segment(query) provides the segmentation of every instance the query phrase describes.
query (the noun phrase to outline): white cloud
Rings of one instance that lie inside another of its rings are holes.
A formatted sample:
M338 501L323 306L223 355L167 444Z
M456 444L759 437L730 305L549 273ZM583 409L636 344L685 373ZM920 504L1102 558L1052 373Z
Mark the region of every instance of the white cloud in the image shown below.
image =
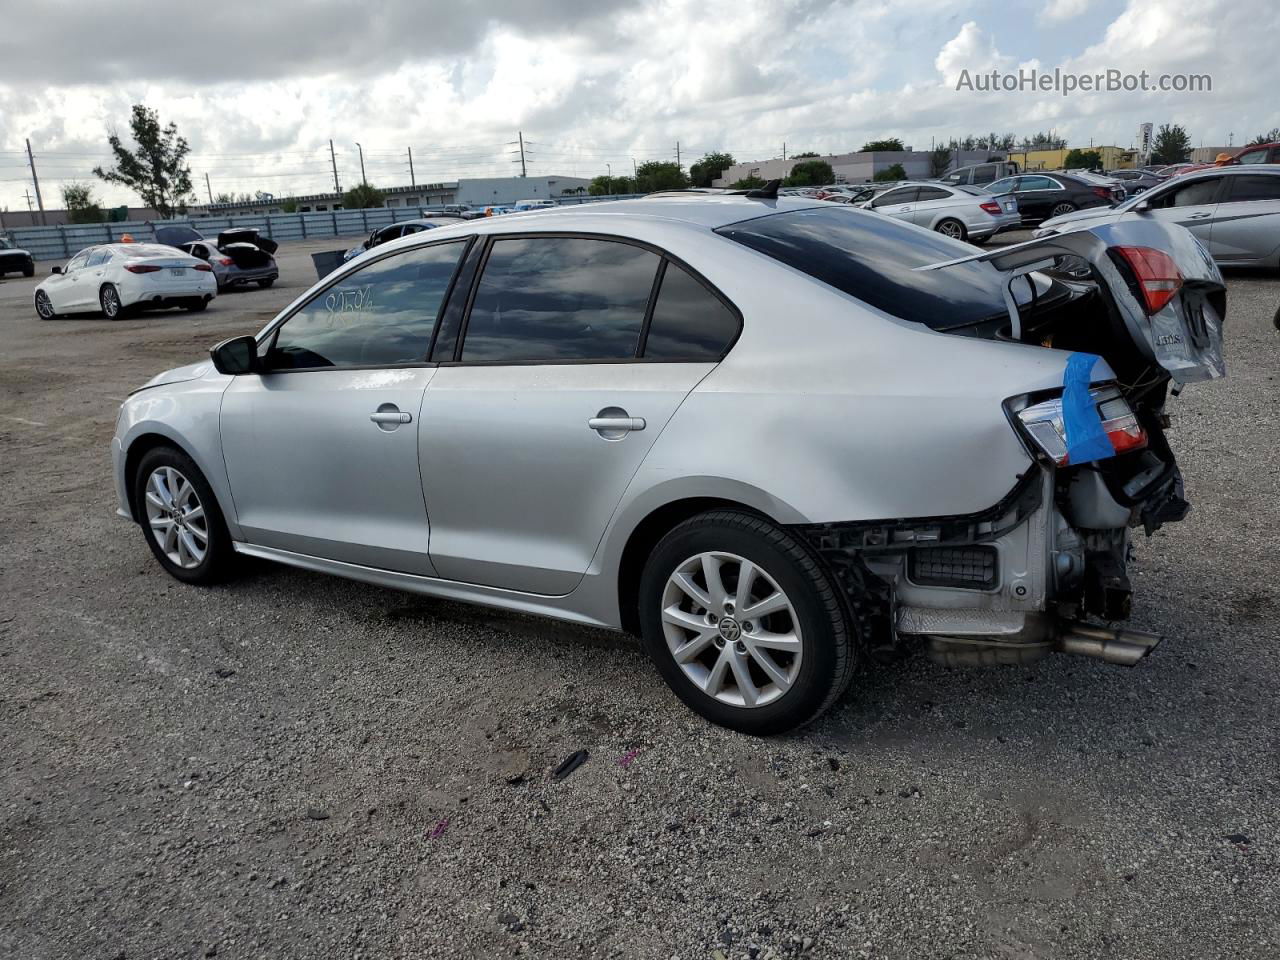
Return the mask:
M1093 0L1050 0L1041 15L1042 19L1048 22L1060 22L1073 19L1087 11L1092 4Z

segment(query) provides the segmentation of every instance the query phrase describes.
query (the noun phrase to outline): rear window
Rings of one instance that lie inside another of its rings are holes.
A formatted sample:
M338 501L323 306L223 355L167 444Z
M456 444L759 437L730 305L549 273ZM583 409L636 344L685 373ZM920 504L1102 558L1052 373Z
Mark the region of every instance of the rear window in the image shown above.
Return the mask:
M888 314L941 331L1007 318L1001 274L988 264L978 262L955 265L944 270L915 272L914 268L973 254L972 247L891 219L837 206L775 214L721 227L716 232L798 270Z

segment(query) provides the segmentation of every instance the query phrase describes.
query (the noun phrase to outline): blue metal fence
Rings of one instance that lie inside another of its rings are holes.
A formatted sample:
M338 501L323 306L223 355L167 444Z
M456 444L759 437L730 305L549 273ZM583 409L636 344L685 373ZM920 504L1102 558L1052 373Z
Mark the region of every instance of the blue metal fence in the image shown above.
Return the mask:
M330 211L326 212L199 218L178 218L160 221L103 223L17 228L5 233L17 247L28 250L35 260L64 260L88 246L118 241L127 233L137 242L154 241L154 227L189 224L204 236L213 237L222 229L250 227L279 242L299 241L314 238L364 236L376 229L396 222L430 216L444 211L442 206L423 206ZM597 197L559 197L560 205L587 203L628 198L623 196Z

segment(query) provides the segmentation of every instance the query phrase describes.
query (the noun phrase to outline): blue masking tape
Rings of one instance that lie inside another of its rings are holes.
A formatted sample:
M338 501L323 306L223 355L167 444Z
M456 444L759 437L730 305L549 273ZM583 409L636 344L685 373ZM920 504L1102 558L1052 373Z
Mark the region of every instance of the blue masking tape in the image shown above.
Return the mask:
M1114 456L1114 449L1104 430L1101 418L1090 395L1091 372L1099 356L1076 352L1069 357L1064 371L1063 416L1068 463L1078 464Z

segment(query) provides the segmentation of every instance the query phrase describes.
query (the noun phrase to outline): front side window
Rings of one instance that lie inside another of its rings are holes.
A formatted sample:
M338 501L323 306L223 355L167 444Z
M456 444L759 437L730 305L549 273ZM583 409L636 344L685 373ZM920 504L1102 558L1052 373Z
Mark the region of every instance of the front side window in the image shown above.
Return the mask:
M1249 175L1229 178L1230 182L1230 192L1227 198L1229 202L1268 201L1280 200L1280 176Z
M1007 177L990 184L984 188L989 192L994 195L1004 194L1014 192L1019 178L1013 177Z
M739 329L739 318L727 305L687 271L669 260L664 271L644 347L643 357L650 360L720 360L736 337Z
M457 263L467 245L464 240L404 251L371 263L324 289L279 327L266 360L270 369L295 369L352 366L384 366L425 361L433 331Z
M492 245L475 296L465 330L461 360L474 362L615 360L635 357L651 290L660 260L656 254L634 245L610 240L559 237L497 238Z
M85 266L92 251L82 251L69 261L64 271L69 273Z
M1213 203L1222 178L1216 177L1210 179L1200 180L1181 186L1166 192L1148 202L1150 209L1161 209L1203 205Z

